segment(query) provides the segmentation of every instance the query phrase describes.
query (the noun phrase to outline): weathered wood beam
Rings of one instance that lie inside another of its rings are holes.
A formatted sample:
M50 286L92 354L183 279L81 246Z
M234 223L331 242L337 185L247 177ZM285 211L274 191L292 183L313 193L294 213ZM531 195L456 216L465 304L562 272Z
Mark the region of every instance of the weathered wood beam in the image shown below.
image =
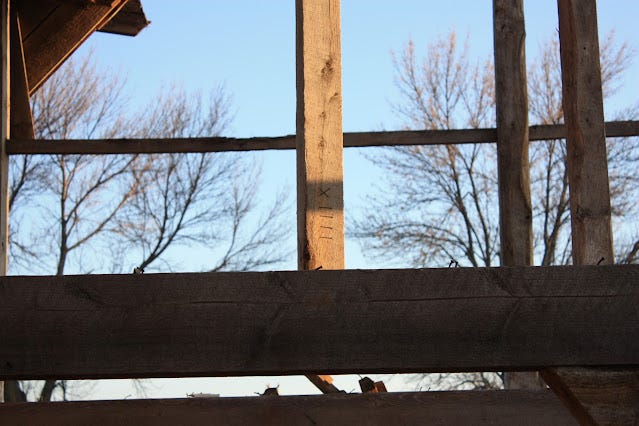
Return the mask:
M34 139L34 128L27 81L26 68L24 60L24 55L21 32L21 25L17 10L12 9L11 24L11 88L10 93L11 97L10 126L10 131L11 137L23 139Z
M532 215L528 150L529 145L528 104L525 51L525 33L523 0L493 0L494 48L495 65L498 173L500 228L500 249L502 266L527 266L532 264L533 249L532 238Z
M574 420L551 392L509 391L452 392L393 393L371 394L288 396L260 398L207 398L41 403L17 404L0 404L0 416L7 424L18 425L46 424L52 426L95 424L98 418L101 425L111 425L134 424L140 426L153 426L183 424L194 425L222 424L227 425L301 425L305 424L322 425L362 424L386 426L390 424L462 424L506 426L515 425L575 425Z
M543 367L591 365L614 366L639 364L639 265L607 266L470 268L398 270L297 271L253 273L215 273L22 277L14 275L0 278L0 379L91 378L413 372L535 370Z
M341 93L341 57L340 0L296 0L296 43L297 115L296 119L297 179L297 234L298 270L326 269L344 269L344 259L343 160L342 102ZM314 375L307 375L308 379L325 394L339 391L330 383L332 379Z
M11 42L10 29L10 21L11 15L10 4L10 0L0 0L0 121L0 276L6 275L8 271L7 265L8 255L8 216L9 212L8 205L9 196L8 173L8 156L6 152L6 146L10 133L10 46ZM4 402L4 383L0 380L0 402ZM0 349L5 343L0 340Z
M95 31L107 22L126 4L127 0L115 0L106 2L101 1L94 4L77 5L72 2L65 2L57 6L51 14L23 39L24 53L28 79L29 93L33 94L46 80L66 59L73 52Z
M575 266L600 263L609 264L614 263L611 223L611 209L606 149L602 90L597 21L596 0L558 0L560 45L562 74L562 100L566 126L567 142L567 165L569 181L572 231L572 255ZM590 368L559 368L542 371L543 377L582 425L639 424L639 377L637 369L608 371Z
M159 139L57 140L24 140L13 138L7 144L8 155L27 154L102 154L208 152L243 151L296 149L296 135L278 137L233 138L222 137ZM344 148L417 145L443 145L477 143L494 143L497 139L496 129L467 129L461 130L393 131L343 133ZM541 125L529 127L529 141L535 141L565 138L564 125ZM639 136L639 121L606 122L606 137L620 137Z
M297 131L296 136L297 158L298 248L298 268L304 270L321 268L326 269L344 269L343 156L340 20L340 0L296 0Z
M528 103L525 49L525 26L523 0L493 0L493 21L496 104L497 144L500 232L500 260L502 266L532 266L533 254L532 211L530 187ZM504 383L507 389L537 389L544 386L536 372L505 372Z

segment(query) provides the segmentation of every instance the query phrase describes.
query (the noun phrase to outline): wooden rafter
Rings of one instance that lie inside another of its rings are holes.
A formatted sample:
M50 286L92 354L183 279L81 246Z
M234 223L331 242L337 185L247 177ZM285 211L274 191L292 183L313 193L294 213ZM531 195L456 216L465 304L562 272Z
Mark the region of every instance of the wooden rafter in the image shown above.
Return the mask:
M107 2L89 3L79 6L74 2L66 2L55 5L49 15L28 32L24 34L23 43L29 90L31 95L64 61L73 52L95 31L104 25L126 4L127 0L114 0ZM28 10L30 6L29 2L24 1L19 3L22 7L18 8L20 13Z
M0 277L0 379L146 377L413 372L535 370L541 367L593 365L610 366L639 365L639 265L603 266L467 268L408 270L361 270L72 276L56 277Z

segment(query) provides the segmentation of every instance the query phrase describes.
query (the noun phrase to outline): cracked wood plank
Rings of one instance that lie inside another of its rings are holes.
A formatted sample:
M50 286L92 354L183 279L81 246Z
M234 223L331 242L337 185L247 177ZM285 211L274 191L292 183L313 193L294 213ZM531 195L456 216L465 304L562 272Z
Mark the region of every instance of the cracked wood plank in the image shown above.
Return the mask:
M0 379L101 378L355 373L534 370L544 367L592 365L607 366L639 365L639 265L616 265L608 266L468 268L408 270L357 270L179 274L103 275L51 277L0 277Z

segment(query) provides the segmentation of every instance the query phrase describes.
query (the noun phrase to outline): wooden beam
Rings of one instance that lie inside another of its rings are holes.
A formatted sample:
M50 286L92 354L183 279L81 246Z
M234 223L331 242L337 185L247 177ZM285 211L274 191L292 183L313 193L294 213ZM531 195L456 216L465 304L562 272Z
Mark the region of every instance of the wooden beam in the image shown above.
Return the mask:
M107 22L126 4L127 0L114 0L106 3L100 1L95 4L77 5L72 2L68 2L58 5L50 15L28 34L23 41L29 89L29 94L33 94L46 80L94 31L102 26Z
M391 424L462 424L507 426L514 425L576 425L574 421L553 395L547 391L536 392L524 391L459 391L455 392L386 393L338 395L288 396L261 398L203 398L177 399L5 404L0 405L0 416L6 424L21 425L46 424L50 426L65 425L95 424L97 418L101 425L135 424L139 426L173 425L177 424L200 425L220 424L229 425L298 425L311 424L315 425L360 424L385 426Z
M288 135L279 137L265 137L243 138L218 137L155 139L35 140L24 140L13 138L8 142L7 151L9 155L28 154L120 154L137 153L144 154L157 153L212 152L296 149L296 135ZM497 139L496 129L466 129L460 130L394 131L343 133L344 148L419 145L444 145L478 143L494 143ZM560 139L565 137L564 125L541 125L529 127L529 141ZM606 122L606 137L620 137L639 136L639 121Z
M297 110L296 126L297 172L297 211L298 269L303 270L326 269L344 269L344 235L343 178L342 162L343 150L341 82L341 57L340 0L296 0L296 48ZM314 375L307 375L308 379L324 393L338 392L337 388L331 383L332 379Z
M569 178L572 233L572 247L573 263L581 265L599 263L602 257L607 264L614 263L611 226L611 212L604 123L603 104L597 23L596 0L558 0L559 12L561 60L562 66L563 108L565 117L567 141L567 165Z
M525 33L523 0L493 0L494 48L495 65L497 138L501 265L506 266L527 266L532 264L533 249L532 238L532 210L531 203L528 148L529 144L528 133L528 103L525 52Z
M303 270L314 269L344 269L344 259L343 164L343 153L341 75L340 0L296 0L297 131L296 135L297 157L298 246L298 267Z
M302 374L536 370L543 367L591 365L612 366L639 365L639 265L607 266L467 268L408 270L355 270L236 273L146 274L33 277L7 276L0 279L0 379L99 378Z
M24 139L34 139L35 135L27 81L26 68L24 60L24 55L21 32L21 25L17 10L13 9L11 19L11 62L13 66L11 68L11 116L10 123L11 127L10 132L12 137Z
M564 368L542 370L543 378L571 411L581 425L637 425L639 418L639 369L619 368Z
M601 74L599 58L596 0L558 0L563 102L567 137L567 165L569 181L572 231L572 255L575 266L600 263L609 264L614 262L611 225L611 210L607 164ZM582 425L639 424L639 376L636 370L607 371L589 368L560 368L541 372L544 378ZM614 394L611 400L611 389Z
M532 211L530 187L528 103L525 49L525 28L523 0L493 0L493 15L496 103L497 147L500 231L500 258L502 266L532 266L533 254ZM544 386L537 372L505 372L504 377L505 387L509 389L538 389Z
M108 33L130 36L136 36L143 29L150 24L142 8L141 0L129 0L126 4L114 17L97 31Z
M5 276L8 271L8 216L9 212L8 205L9 194L8 175L8 156L6 152L6 147L7 141L10 135L10 76L10 19L11 15L10 4L10 0L0 0L0 19L1 23L0 28L0 276ZM4 402L4 383L0 381L0 402ZM5 343L0 339L0 351L3 349Z

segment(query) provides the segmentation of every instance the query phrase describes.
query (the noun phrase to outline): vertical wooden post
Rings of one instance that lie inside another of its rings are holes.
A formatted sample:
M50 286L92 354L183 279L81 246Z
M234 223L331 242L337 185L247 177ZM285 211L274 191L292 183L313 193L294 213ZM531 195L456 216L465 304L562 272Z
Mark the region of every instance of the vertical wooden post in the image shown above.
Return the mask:
M0 0L1 8L0 14L2 22L0 28L1 33L0 38L1 42L0 87L0 112L1 116L0 135L0 275L7 275L8 245L8 157L6 151L6 143L9 136L9 126L10 108L9 99L10 75L10 0ZM4 401L4 384L0 381L0 402Z
M572 256L574 265L614 263L611 224L611 210L607 164L597 21L596 0L558 0L563 97L563 103L567 140L567 165L569 178L572 233ZM561 368L542 371L542 376L582 425L639 424L639 390L635 384L639 374L638 370L585 368Z
M500 228L501 266L525 266L532 265L533 253L532 221L529 167L528 101L525 50L525 28L523 0L493 0L494 54L495 64L497 137ZM507 372L504 376L505 387L511 389L537 389L543 386L537 372Z
M342 152L343 148L341 76L340 0L296 0L297 114L297 130L296 134L297 154L298 250L298 266L300 270L327 269L344 269L344 232Z
M566 127L572 232L572 255L574 264L579 265L603 263L610 264L614 263L611 224L611 212L604 121L602 87L597 23L596 0L558 0L562 73L563 107Z
M24 51L22 42L21 25L17 12L15 9L11 10L10 21L10 36L11 42L10 50L11 56L10 61L12 65L10 71L10 82L11 86L10 91L11 96L10 127L10 133L12 138L29 139L34 139L34 128L27 80L26 65L24 59Z
M296 65L297 113L296 122L297 178L298 252L298 266L299 270L332 269L344 269L343 159L342 100L341 89L341 55L340 0L296 0ZM308 379L324 393L338 392L330 376L306 375Z

